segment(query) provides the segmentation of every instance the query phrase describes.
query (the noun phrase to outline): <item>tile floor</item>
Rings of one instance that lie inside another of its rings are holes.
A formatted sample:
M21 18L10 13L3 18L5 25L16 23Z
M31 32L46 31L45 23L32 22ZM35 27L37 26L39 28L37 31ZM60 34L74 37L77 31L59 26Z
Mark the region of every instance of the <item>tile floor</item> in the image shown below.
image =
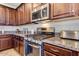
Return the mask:
M21 56L13 49L7 49L9 50L5 50L0 52L0 56Z

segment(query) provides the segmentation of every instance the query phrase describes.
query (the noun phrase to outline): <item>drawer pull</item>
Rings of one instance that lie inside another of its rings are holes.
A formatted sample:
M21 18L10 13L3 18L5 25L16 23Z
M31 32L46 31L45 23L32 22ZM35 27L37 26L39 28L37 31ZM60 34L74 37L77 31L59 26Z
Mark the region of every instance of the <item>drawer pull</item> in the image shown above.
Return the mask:
M49 49L55 52L59 52L59 50L51 49Z

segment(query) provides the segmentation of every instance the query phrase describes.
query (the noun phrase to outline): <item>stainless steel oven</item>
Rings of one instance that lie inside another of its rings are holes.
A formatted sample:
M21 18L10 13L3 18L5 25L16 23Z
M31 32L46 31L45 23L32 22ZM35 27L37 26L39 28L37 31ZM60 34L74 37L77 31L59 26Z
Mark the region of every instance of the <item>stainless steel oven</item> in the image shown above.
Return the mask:
M41 56L41 45L40 45L37 43L29 41L27 41L25 45L26 45L25 48L25 55L30 56Z

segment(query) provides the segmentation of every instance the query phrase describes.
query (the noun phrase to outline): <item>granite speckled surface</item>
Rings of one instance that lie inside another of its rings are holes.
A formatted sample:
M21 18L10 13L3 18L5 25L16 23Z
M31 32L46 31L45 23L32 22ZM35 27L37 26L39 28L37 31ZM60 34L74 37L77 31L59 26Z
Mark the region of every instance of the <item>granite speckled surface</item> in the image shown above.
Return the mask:
M54 37L47 39L46 39L42 41L53 45L54 45L65 48L70 49L75 51L79 51L79 41L72 40L66 39L62 39L58 37Z

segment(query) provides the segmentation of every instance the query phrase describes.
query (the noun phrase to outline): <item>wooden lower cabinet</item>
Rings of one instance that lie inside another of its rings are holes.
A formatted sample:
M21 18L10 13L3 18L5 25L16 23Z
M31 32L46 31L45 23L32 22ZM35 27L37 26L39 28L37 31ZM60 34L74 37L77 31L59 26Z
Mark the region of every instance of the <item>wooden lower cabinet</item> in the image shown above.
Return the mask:
M4 35L5 36L0 36L0 51L5 50L10 48L14 48L16 51L17 52L21 55L23 56L24 54L24 38L22 37L13 35L8 37Z
M46 43L44 43L44 56L78 56L78 51L68 50L70 49L63 48L53 45Z
M56 56L56 55L46 51L44 51L44 56Z
M14 39L14 48L19 54L23 56L24 54L24 38L23 38L19 36L15 36Z
M20 41L20 52L19 52L23 57L24 53L24 45L23 41Z
M0 50L9 49L7 48L12 48L12 43L11 38L7 37L8 38L1 38L0 41Z
M14 48L19 54L19 40L16 39L14 42L15 46Z

